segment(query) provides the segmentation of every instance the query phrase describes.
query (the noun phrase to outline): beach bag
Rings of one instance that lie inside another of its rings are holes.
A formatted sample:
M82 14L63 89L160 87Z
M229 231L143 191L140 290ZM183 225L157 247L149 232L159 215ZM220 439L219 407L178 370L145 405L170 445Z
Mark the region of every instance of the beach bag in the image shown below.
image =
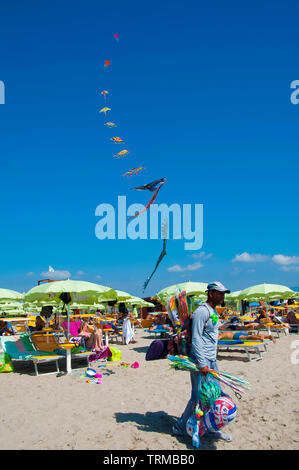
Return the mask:
M145 359L148 361L162 359L166 357L168 353L168 340L154 340L150 345L147 351Z
M114 347L110 346L109 347L111 354L110 358L108 355L107 360L110 361L120 361L121 359L121 354L122 354L120 350Z
M10 356L6 353L0 353L0 373L14 372L14 368L12 363L10 359Z

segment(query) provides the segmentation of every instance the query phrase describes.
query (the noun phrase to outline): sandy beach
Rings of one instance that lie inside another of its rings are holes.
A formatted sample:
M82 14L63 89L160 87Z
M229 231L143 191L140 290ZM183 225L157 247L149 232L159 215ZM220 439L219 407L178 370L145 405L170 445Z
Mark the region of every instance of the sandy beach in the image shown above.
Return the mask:
M33 366L0 376L2 412L1 416L0 449L56 450L193 450L191 438L172 436L171 431L172 425L182 412L190 396L189 372L171 370L167 359L145 362L145 353L154 337L137 328L136 335L137 344L114 345L122 351L122 360L131 364L137 360L141 366L137 369L125 368L115 364L104 368L99 361L92 366L100 372L107 370L101 385L89 383L82 376L86 367L82 362L72 375L57 377L55 374L35 377ZM298 400L299 364L291 364L291 354L295 352L294 341L299 349L299 335L282 336L274 343L269 343L268 350L260 361L248 362L246 354L239 352L219 352L218 357L219 369L246 378L252 385L252 389L244 394L241 400L236 399L238 410L237 418L225 429L233 434L233 441L229 443L202 438L202 450L223 449L235 450L274 449L299 449L299 407ZM225 386L225 391L234 398L232 391Z

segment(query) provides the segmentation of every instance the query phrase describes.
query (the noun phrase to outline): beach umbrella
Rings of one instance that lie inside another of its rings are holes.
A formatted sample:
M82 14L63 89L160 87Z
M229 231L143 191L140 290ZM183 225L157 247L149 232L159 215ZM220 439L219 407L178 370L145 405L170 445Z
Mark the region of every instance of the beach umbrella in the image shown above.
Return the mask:
M206 294L207 287L208 283L197 282L193 282L189 281L188 282L176 284L173 285L165 288L156 294L157 297L162 300L166 300L167 297L172 296L178 291L176 290L185 291L188 296L192 295L201 295Z
M285 299L290 298L294 295L294 291L287 287L282 285L276 284L268 284L264 283L262 284L254 285L240 291L237 299L250 300L254 301L259 299L262 300L268 300L266 301L277 299Z
M117 302L124 302L124 301L129 299L133 297L128 293L118 290L115 290L115 291L117 295Z
M3 300L23 300L23 294L20 293L16 291L2 288L0 288L0 299Z
M61 294L70 294L71 302L67 304L67 312L68 322L67 337L69 341L69 325L70 321L69 304L73 302L80 302L81 300L93 302L99 300L116 300L116 293L112 288L85 281L73 280L68 279L63 281L57 281L45 283L36 286L23 295L26 301L43 300L52 300L57 301L57 303L61 302L60 298ZM71 367L70 363L71 355L71 351L67 349L67 373L71 372Z
M264 283L252 286L251 286L241 291L238 297L240 299L245 299L249 301L253 301L266 300L266 305L267 321L268 319L268 307L267 303L272 300L279 299L286 299L291 297L295 293L286 286L277 284L271 284ZM270 326L268 326L268 332L270 335L271 331Z
M61 303L60 295L64 293L69 293L71 296L72 302L88 301L101 299L102 301L115 300L116 298L116 293L112 288L89 282L85 281L73 280L68 279L68 280L43 283L29 290L24 296L24 300L29 302L32 301L46 301L51 300Z
M134 296L133 296L129 299L124 301L125 305L135 305L143 307L154 307L156 306L152 303L144 300L144 299Z

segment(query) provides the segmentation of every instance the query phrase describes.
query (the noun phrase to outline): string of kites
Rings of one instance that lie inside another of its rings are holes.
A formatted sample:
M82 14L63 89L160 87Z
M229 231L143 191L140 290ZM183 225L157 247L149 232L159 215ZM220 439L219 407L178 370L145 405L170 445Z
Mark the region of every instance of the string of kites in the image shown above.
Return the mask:
M131 189L138 191L143 191L147 190L154 193L145 208L134 215L128 219L128 221L136 217L140 214L148 210L150 206L154 203L158 193L162 186L167 180L166 178L161 178L154 181ZM167 219L163 224L162 230L163 246L162 252L160 254L154 270L151 274L146 280L143 287L143 291L145 290L150 280L158 267L158 266L166 254L166 249L167 227ZM139 166L127 171L123 176L131 177L131 176L139 174L139 172L144 171L146 168ZM123 149L113 155L113 157L118 158L122 158L127 156L130 152L128 149ZM116 144L121 145L125 143L121 137L117 136L114 136L109 139ZM117 126L115 122L108 121L103 124L109 129L113 129ZM101 94L103 97L105 105L107 102L107 95L109 95L109 90L102 90ZM106 119L106 114L112 109L108 106L104 106L99 112L104 114ZM108 69L111 65L110 60L104 60L104 69ZM114 38L118 43L119 39L119 35L115 33Z

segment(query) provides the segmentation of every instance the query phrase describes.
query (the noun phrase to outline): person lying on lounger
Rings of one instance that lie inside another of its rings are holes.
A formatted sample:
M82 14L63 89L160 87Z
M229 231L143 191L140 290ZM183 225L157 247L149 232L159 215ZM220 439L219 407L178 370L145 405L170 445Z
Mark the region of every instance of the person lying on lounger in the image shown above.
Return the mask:
M218 336L218 340L257 340L264 341L265 339L269 339L274 342L276 341L272 335L254 334L248 334L244 332L236 332L224 331L226 332L221 332Z
M172 331L172 324L170 320L169 319L165 319L167 320L163 324L159 324L149 327L149 331L162 330L162 329L166 330L170 332Z

